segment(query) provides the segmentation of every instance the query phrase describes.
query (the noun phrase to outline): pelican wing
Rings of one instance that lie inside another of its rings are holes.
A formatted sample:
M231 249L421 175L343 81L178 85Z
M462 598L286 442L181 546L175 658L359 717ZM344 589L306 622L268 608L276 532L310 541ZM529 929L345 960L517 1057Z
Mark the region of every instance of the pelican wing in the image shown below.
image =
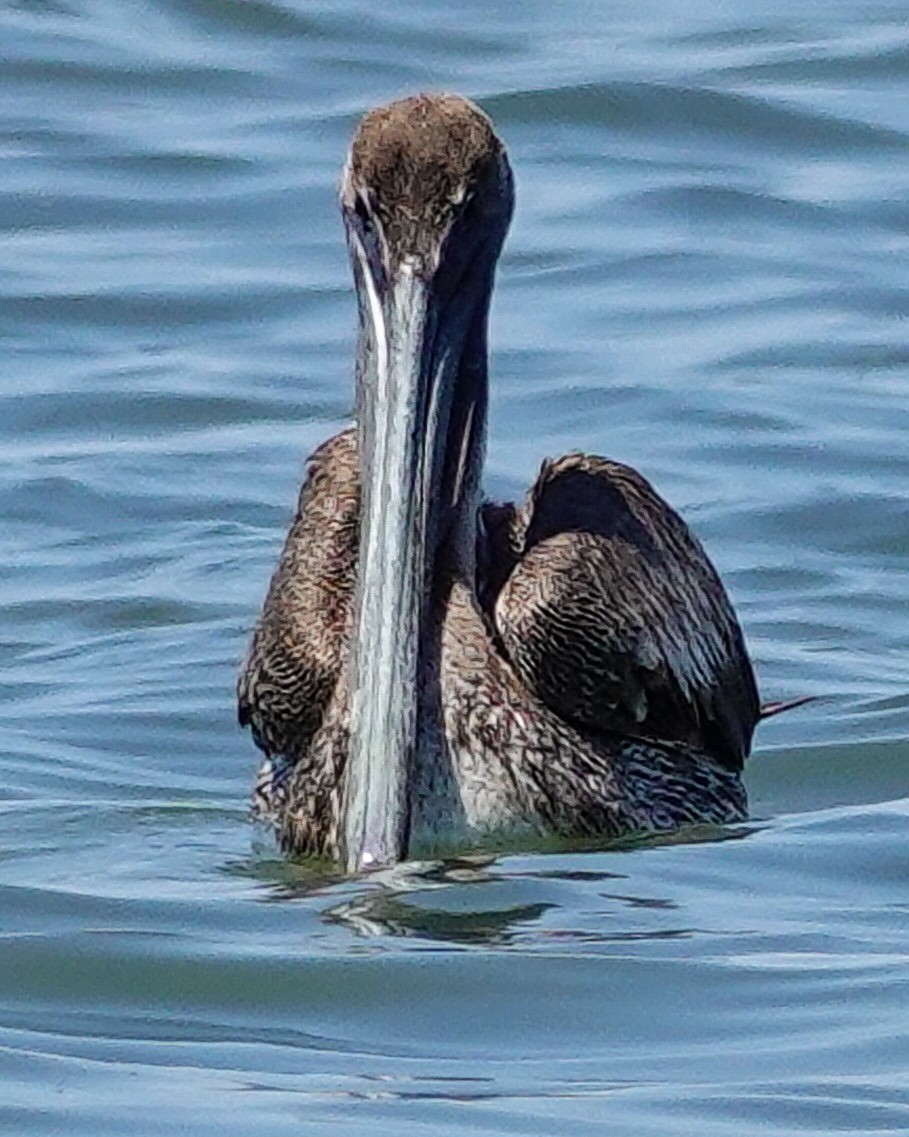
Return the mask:
M359 509L359 480L355 430L347 429L327 440L310 457L296 512L253 635L238 682L238 715L241 726L251 726L255 741L266 754L296 759L305 753L323 718L338 679L349 642L351 609L356 570Z
M489 557L491 578L505 579L491 603L493 619L506 654L523 681L558 714L587 730L683 741L704 749L730 769L741 770L759 713L756 687L740 628L723 585L703 549L684 522L640 475L629 467L594 456L572 454L545 464L525 503L512 514L505 541L501 513L495 516L496 551Z

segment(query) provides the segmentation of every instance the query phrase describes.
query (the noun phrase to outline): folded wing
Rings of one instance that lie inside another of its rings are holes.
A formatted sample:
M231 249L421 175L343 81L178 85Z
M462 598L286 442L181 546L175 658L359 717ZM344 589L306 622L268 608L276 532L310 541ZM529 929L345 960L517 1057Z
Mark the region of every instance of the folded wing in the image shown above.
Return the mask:
M759 714L756 685L739 626L726 591L702 547L679 516L635 470L620 464L590 455L572 454L545 464L525 503L507 517L501 512L492 513L485 570L489 608L503 648L522 680L558 714L586 731L686 742L704 750L729 769L741 770Z
M348 648L358 545L359 503L359 478L355 431L349 428L327 440L311 456L297 509L253 635L238 683L238 716L241 725L251 727L255 741L266 754L296 760L305 753L321 723L337 683Z

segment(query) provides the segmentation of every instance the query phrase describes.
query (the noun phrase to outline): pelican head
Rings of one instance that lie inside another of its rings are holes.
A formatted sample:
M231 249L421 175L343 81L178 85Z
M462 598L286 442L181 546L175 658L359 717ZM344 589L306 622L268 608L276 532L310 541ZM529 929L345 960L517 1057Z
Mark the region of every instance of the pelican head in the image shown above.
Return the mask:
M471 102L453 95L418 95L369 112L357 130L343 175L341 202L358 297L357 413L363 497L352 662L352 698L343 826L346 862L351 870L394 863L407 853L413 772L421 730L421 678L431 669L437 626L432 599L442 571L459 559L469 571L485 428L487 388L486 326L495 268L513 209L512 177L506 153L488 118Z

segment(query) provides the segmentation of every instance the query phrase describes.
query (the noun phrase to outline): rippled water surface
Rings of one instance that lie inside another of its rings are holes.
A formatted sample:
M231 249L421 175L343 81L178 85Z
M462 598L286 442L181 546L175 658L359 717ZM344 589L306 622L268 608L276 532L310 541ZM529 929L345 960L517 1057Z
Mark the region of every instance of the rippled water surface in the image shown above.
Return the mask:
M428 1135L859 1134L909 1132L909 798L909 454L907 236L909 225L909 30L904 3L516 3L221 0L22 0L0 4L0 333L0 485L3 633L0 720L0 1130L12 1134ZM739 608L767 697L813 693L822 699L762 727L748 775L755 823L715 840L413 867L367 883L333 882L254 852L245 803L256 756L234 721L232 678L281 541L307 452L346 419L351 400L353 306L334 194L338 173L357 116L375 102L422 88L457 88L482 100L512 150L520 200L495 299L489 489L520 494L542 456L581 446L636 464L684 512L717 560Z

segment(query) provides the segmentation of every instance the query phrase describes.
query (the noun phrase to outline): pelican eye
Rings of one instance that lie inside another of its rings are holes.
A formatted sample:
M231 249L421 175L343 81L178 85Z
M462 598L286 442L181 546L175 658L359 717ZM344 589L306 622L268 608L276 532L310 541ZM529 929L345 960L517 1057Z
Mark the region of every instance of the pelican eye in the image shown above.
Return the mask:
M372 274L377 283L381 282L385 275L383 249L379 224L375 216L366 192L357 192L348 215L351 219Z
M353 211L363 237L369 239L376 231L376 223L366 197L363 193L358 193L355 198L354 202Z

